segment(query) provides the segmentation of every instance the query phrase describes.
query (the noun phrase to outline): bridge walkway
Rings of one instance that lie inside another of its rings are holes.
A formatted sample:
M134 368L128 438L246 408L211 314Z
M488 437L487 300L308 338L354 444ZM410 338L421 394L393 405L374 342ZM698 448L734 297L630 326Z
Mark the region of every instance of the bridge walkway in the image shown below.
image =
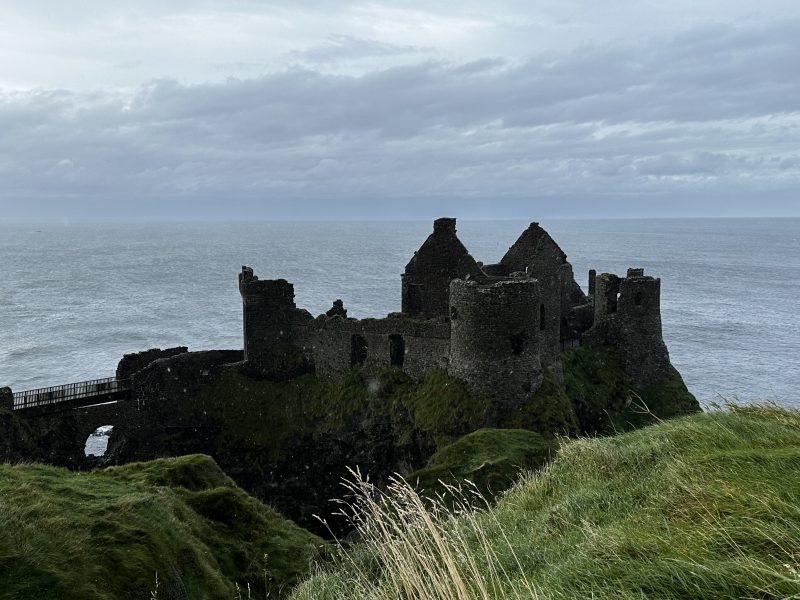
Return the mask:
M23 391L13 393L13 410L42 412L41 413L53 412L108 402L116 401L128 398L131 388L129 379L119 379L111 377Z

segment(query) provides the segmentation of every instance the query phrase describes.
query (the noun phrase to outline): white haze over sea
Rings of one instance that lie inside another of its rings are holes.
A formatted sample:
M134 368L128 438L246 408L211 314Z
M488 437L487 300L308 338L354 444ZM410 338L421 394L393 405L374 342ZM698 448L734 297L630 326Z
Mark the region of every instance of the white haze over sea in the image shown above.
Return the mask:
M431 230L431 222L224 223L0 224L0 384L20 390L109 376L123 354L158 346L186 345L192 350L241 347L241 306L236 277L242 265L250 265L261 278L285 278L294 283L297 305L317 314L328 309L335 298L342 298L351 317L379 317L400 308L400 272ZM691 389L704 404L722 396L743 401L770 400L800 407L798 360L800 356L800 219L542 221L567 254L585 290L588 269L620 273L635 265L662 279L662 311L665 337L673 361ZM497 261L528 224L520 221L458 221L459 236L477 260Z

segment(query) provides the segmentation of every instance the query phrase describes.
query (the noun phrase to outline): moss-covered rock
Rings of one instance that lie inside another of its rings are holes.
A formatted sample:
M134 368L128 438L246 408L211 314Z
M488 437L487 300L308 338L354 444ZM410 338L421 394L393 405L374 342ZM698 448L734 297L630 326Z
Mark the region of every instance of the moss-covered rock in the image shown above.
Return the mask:
M579 425L570 398L567 394L564 386L558 383L552 374L548 373L544 378L542 384L528 403L505 415L500 415L500 424L504 427L520 428L538 432L548 436L559 435L571 435L579 432Z
M558 447L558 440L551 436L546 437L531 431L520 429L481 429L464 436L455 442L442 448L431 457L427 467L416 471L407 476L407 481L424 494L448 497L448 486L458 486L465 480L471 482L484 498L490 499L509 488L516 480L521 472L540 468L554 455Z
M686 387L679 373L673 367L669 378L638 393L633 391L632 386L624 370L622 360L614 349L606 346L595 346L581 348L563 353L562 358L564 365L565 393L570 400L582 433L589 434L611 434L636 428L664 419L700 411L699 403Z
M236 583L243 589L250 587L255 597L279 596L307 572L310 555L324 543L240 490L208 456L188 456L108 469L87 474L37 465L0 466L0 598L116 599L149 597L149 592L158 591L157 597L236 598Z

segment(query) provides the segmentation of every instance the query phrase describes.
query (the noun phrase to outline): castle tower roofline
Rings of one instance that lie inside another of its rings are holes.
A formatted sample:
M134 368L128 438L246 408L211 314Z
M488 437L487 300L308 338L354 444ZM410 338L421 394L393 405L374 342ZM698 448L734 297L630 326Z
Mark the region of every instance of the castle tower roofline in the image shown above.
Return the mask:
M456 218L439 218L434 221L434 232L449 233L455 235L456 233Z
M443 317L447 315L450 282L454 279L465 278L485 280L487 276L456 235L456 218L439 218L434 221L432 232L407 264L402 279L402 313L425 318Z

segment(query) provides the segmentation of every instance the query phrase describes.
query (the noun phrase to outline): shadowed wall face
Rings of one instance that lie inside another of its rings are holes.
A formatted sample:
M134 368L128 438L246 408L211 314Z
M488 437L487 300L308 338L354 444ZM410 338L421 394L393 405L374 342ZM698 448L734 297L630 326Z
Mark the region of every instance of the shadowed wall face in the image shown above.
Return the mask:
M541 296L539 282L529 279L520 279L485 285L461 280L454 280L450 285L451 321L451 346L449 374L466 382L470 391L479 397L493 398L498 407L512 408L525 402L542 383L542 367L540 359Z
M669 378L671 365L667 348L662 336L660 297L661 280L645 275L643 269L629 269L627 277L621 278L612 274L604 273L596 278L594 325L586 335L587 342L594 345L605 344L616 347L622 354L625 364L625 369L636 389L642 389Z
M243 303L244 358L262 375L268 377L285 377L296 371L299 363L303 361L302 352L294 343L294 319L296 311L293 285L285 280L259 280L250 267L243 267L239 277L239 285Z
M402 280L402 312L408 315L426 318L446 317L448 312L450 281L459 278L469 278L483 281L485 277L480 267L458 238L456 234L456 219L443 218L434 221L434 230L407 265Z

